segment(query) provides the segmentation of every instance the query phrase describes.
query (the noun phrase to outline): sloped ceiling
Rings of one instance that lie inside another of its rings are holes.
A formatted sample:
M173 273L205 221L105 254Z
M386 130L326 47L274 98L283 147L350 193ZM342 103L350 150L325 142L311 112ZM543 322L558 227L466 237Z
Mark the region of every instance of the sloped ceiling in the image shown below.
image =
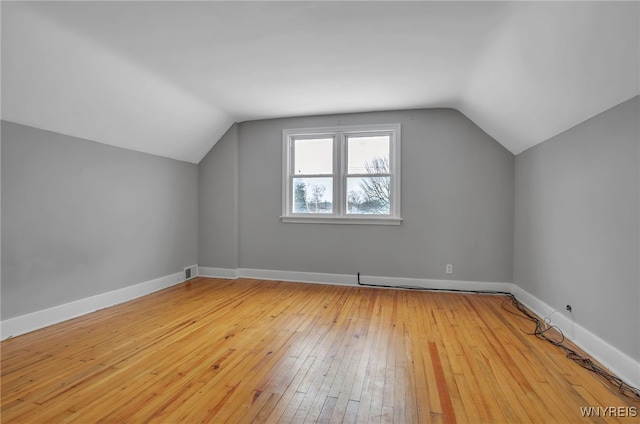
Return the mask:
M430 107L456 107L513 153L518 153L640 93L639 2L627 2L165 2L2 2L2 119L148 153L198 163L233 122L278 117Z

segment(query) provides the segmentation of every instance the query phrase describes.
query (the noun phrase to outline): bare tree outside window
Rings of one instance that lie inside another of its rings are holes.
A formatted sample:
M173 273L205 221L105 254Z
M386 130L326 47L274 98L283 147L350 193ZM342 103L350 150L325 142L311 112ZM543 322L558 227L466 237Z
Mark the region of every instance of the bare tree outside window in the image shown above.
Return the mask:
M362 214L390 214L391 180L389 176L389 158L376 157L371 161L365 163L365 171L372 176L351 178L348 182L348 189L347 200L349 213Z
M316 213L320 210L320 207L319 207L324 196L325 190L326 192L326 187L318 185L312 185L311 188L311 200Z
M301 213L322 214L331 213L333 208L332 199L332 180L329 178L301 178L295 180L294 187L293 197L294 203L294 213Z

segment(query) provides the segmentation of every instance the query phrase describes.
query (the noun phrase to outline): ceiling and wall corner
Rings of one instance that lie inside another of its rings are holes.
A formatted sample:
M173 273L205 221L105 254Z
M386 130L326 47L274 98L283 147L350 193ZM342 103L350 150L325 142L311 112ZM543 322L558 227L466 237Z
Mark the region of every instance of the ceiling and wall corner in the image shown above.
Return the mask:
M639 94L639 2L138 2L2 2L2 119L151 154L198 163L234 122L271 118L371 111L442 107L458 109L515 155Z

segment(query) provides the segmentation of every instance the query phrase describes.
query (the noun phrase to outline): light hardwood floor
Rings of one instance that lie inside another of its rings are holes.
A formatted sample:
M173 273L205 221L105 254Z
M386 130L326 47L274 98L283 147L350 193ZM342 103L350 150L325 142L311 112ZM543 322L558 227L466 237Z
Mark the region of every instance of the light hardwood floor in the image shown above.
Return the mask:
M561 350L522 331L532 331L532 323L502 310L503 296L406 291L251 280L225 280L198 278L166 290L19 337L1 342L1 410L3 423L92 422L134 423L245 422L387 422L406 423L551 422L566 423L605 422L602 418L582 418L580 407L597 406L640 407L594 375L566 358ZM632 418L607 418L607 422L637 422Z

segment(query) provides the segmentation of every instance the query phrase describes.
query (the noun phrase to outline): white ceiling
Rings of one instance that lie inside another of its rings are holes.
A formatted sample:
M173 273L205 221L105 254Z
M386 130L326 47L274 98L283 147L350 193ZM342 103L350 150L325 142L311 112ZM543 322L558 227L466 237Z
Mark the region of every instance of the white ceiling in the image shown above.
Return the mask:
M450 107L460 110L514 155L640 93L639 2L600 2L341 2L2 2L2 119L135 150L198 163L233 122L265 118L413 108Z

